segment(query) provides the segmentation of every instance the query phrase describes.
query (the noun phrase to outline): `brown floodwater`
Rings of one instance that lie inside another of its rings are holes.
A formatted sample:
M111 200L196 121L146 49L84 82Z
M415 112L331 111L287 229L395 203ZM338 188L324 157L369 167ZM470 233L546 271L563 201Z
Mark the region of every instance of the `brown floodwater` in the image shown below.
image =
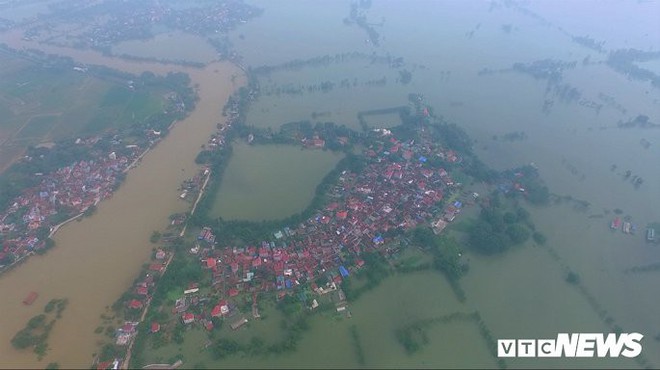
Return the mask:
M102 56L98 53L42 45L21 40L19 32L0 34L0 40L14 48L36 48L48 53L70 56L78 62L103 65L130 73L149 71L160 74L178 71L188 73L200 97L195 110L184 120L177 123L168 136L143 158L140 164L129 172L125 182L111 198L102 202L93 216L64 226L55 236L56 247L43 256L35 256L0 278L0 363L2 367L19 368L45 367L49 362L57 362L62 368L88 367L102 337L93 332L101 323L101 315L132 283L143 264L147 262L153 246L149 241L149 234L166 226L170 214L186 210L190 205L180 200L176 189L182 181L194 175L199 168L194 162L195 157L221 118L221 109L232 91L244 81L241 71L229 63L214 62L201 69L189 68L171 64L137 62ZM69 303L61 318L54 326L48 341L49 349L45 358L39 361L31 350L17 351L10 344L11 337L32 317L43 312L44 305L52 298L68 298ZM40 295L33 305L27 307L21 302L31 290Z

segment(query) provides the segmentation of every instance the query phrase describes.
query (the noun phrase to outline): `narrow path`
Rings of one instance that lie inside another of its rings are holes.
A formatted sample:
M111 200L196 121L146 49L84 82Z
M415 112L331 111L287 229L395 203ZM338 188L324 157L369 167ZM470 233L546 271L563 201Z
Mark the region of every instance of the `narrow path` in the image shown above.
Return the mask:
M135 342L136 336L134 336L131 340L126 353L126 356L123 362L122 361L121 369L129 369L128 364L129 365L132 354L132 349ZM148 312L152 300L151 296L147 301L139 321L143 323ZM162 277L166 272L168 267L174 256L174 252L173 251L168 260L165 265L165 266L161 275Z

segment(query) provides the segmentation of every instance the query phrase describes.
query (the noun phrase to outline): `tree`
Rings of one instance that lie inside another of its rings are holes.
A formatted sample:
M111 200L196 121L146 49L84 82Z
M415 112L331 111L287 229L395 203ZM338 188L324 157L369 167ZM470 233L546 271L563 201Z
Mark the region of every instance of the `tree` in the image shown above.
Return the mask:
M505 223L510 225L516 222L517 220L517 218L515 214L511 212L506 212L503 217L503 219Z
M547 239L542 233L538 232L534 232L532 237L536 244L543 245L545 244Z
M441 236L436 238L436 246L434 256L434 265L437 269L446 273L448 278L453 279L457 279L464 273L460 263L460 258L461 250L457 241L452 237Z
M482 219L480 219L475 223L470 232L469 237L470 245L478 251L487 254L493 254L502 252L508 248L510 241L503 235L499 232L495 231L491 225Z
M504 214L497 208L493 207L483 208L481 212L481 218L490 225L493 231L497 232L503 230L505 226Z
M150 237L150 242L152 243L156 243L160 240L161 236L161 233L158 231L153 231L151 236Z
M528 228L518 223L516 223L511 225L506 229L506 233L514 244L519 244L523 243L528 240L530 236L530 232Z

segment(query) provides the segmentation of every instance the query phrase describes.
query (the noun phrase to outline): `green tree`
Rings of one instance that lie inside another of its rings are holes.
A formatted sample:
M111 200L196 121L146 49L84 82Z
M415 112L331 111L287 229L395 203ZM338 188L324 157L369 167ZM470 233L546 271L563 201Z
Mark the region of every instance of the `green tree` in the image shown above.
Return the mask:
M536 244L543 245L545 244L547 239L542 233L538 232L534 232L532 237Z
M523 243L528 240L530 236L530 232L528 228L518 223L514 223L516 224L511 225L506 229L506 233L514 244L519 244Z

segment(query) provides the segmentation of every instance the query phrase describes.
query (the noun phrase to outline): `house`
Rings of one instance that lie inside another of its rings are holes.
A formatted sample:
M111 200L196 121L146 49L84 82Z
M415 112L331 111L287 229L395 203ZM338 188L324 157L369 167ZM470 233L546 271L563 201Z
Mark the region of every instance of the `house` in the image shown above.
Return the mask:
M439 234L445 229L448 224L446 221L441 218L434 223L432 223L433 232L437 235Z
M231 324L230 326L232 330L236 330L238 329L248 322L248 321L246 318L242 317L241 318Z
M194 322L195 319L194 314L190 313L184 313L182 316L182 322L186 325L190 324L190 323Z
M219 304L215 306L214 307L211 312L211 317L220 317L222 314L221 310L221 306Z
M189 304L185 296L176 300L174 310L173 308L174 313L180 313L184 312L188 309L189 305Z
M99 362L96 368L98 369L96 370L105 370L116 369L115 364L116 360L114 361L109 361Z
M149 270L153 271L160 272L164 271L164 265L160 263L154 263L149 266Z
M160 331L160 324L157 322L153 322L151 325L151 333L156 333Z
M128 307L131 309L141 309L143 308L143 304L141 301L134 299L128 303Z
M133 334L136 332L136 328L138 324L138 322L125 322L123 326L118 329L119 332L125 334Z

